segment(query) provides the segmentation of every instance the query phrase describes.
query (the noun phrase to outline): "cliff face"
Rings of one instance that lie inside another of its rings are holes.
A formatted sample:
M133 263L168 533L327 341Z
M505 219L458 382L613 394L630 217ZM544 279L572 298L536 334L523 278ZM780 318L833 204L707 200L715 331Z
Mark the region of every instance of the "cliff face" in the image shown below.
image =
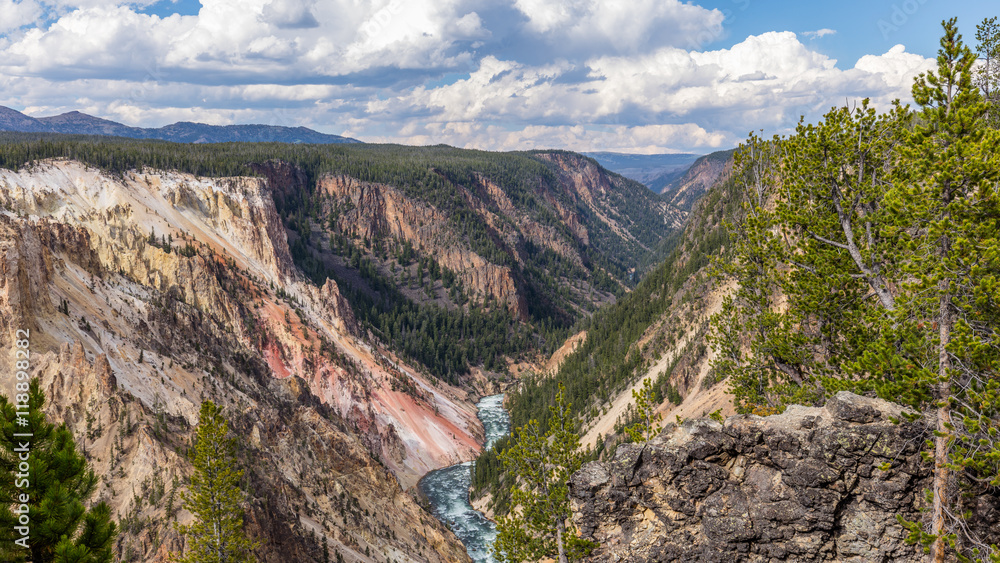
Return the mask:
M614 293L630 283L629 274L644 256L683 221L683 214L637 183L607 172L590 159L571 153L537 153L499 156L481 171L458 174L429 168L444 189L362 181L347 174L324 174L317 182L321 213L316 214L309 243L316 255L323 254L324 237L315 237L317 230L347 237L373 263L383 277L399 281L417 276L413 260L431 258L452 272L471 299L479 303L492 299L507 306L520 320L548 320L565 325L614 298ZM433 301L440 305L461 306L443 290L432 285L427 292L413 291L406 294L416 302ZM414 251L413 257L399 260L403 244ZM519 172L498 171L497 164ZM332 256L325 257L328 264L335 262Z
M926 557L920 548L904 544L905 534L895 518L922 519L923 491L930 486L930 472L920 453L930 430L922 423L893 424L890 419L900 417L900 406L841 392L823 408L790 407L784 414L763 418L752 416L729 417L724 424L694 419L679 427L671 425L648 444L622 446L613 461L589 463L573 476L571 488L576 523L584 536L602 543L589 561L651 562L680 561L759 562L775 561L920 562ZM969 503L979 536L993 544L1000 540L1000 496L983 496Z
M329 197L326 210L328 214L341 207L346 210L337 214L338 231L370 243L389 239L402 243L410 243L417 252L434 257L440 265L454 271L465 286L480 298L492 298L506 305L523 316L527 313L524 299L519 293L510 267L491 263L470 248L468 242L456 235L445 213L427 204L410 198L392 186L368 183L343 175L321 177L317 189Z
M660 188L661 193L666 201L675 206L686 211L690 211L697 200L707 192L715 183L731 174L733 165L733 150L728 150L709 154L699 158L691 166L683 175L667 183Z
M171 524L191 517L177 508L191 466L183 455L202 400L211 399L223 406L240 438L243 459L254 491L248 514L251 532L268 538L259 554L264 561L320 561L322 538L351 561L381 561L406 555L428 561L467 561L462 545L405 492L425 471L474 457L482 431L466 393L443 384L432 384L405 363L361 338L353 313L333 280L320 287L306 283L294 268L286 236L265 180L249 178L208 179L154 170L114 178L71 161L42 162L20 172L0 171L0 348L10 351L15 329L30 328L32 365L49 399L47 409L53 420L67 422L99 474L109 476L99 495L109 501L124 529L118 544L119 557L155 562L181 546ZM13 388L13 361L0 366L0 389Z
M572 153L539 153L539 158L552 163L558 170L561 182L572 203L577 206L581 205L592 213L601 221L609 225L615 234L644 246L649 244L652 240L645 240L632 231L635 226L634 217L624 211L628 206L623 198L635 199L635 203L647 205L658 215L663 223L671 228L679 228L683 223L685 215L680 210L657 198L649 197L644 185L629 181L622 177L608 175L594 161Z

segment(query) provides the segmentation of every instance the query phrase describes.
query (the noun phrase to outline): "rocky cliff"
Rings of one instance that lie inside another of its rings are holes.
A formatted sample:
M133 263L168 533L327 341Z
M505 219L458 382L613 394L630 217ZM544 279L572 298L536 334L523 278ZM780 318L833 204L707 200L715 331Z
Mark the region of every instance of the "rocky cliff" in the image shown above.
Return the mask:
M923 491L930 486L929 466L921 460L921 450L930 430L924 422L899 423L901 408L891 403L840 392L822 408L790 407L785 413L769 417L735 416L721 424L707 420L690 420L679 426L671 425L647 444L620 446L613 461L589 463L573 476L571 490L576 522L583 536L602 543L589 561L649 562L686 561L737 562L806 561L871 562L920 562L926 558L921 549L906 544L896 516L920 521L925 505ZM976 533L989 543L1000 542L1000 496L993 493L969 501Z
M506 304L523 318L527 313L524 297L518 293L511 267L492 263L473 251L465 240L454 231L447 215L442 211L420 201L408 197L399 190L389 185L368 183L343 175L331 175L319 179L318 189L327 196L326 212L329 216L339 209L345 210L335 214L338 231L368 242L391 240L398 244L409 243L418 253L433 256L440 265L455 272L466 287L479 299L490 298Z
M30 328L33 375L41 377L51 419L67 422L99 474L107 476L99 495L110 502L123 529L117 548L121 560L160 561L182 544L171 525L191 518L178 506L191 467L184 455L201 401L210 398L223 406L240 438L242 459L253 491L248 512L250 533L266 540L258 556L265 561L321 561L323 541L350 561L467 561L462 545L406 492L425 471L474 457L483 432L465 392L429 380L395 356L360 337L353 313L332 279L320 287L307 283L295 268L267 181L257 178L200 178L186 174L149 170L113 176L71 161L48 161L15 172L0 169L0 349L10 351L15 329ZM13 361L0 366L0 393L13 388Z

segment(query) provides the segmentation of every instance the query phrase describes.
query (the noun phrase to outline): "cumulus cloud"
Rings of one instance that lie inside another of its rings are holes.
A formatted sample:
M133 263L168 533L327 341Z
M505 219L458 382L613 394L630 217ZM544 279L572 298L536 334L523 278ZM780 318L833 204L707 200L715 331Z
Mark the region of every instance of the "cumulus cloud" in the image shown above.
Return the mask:
M636 53L647 48L667 45L678 46L697 45L707 37L714 38L722 34L723 13L717 9L711 10L677 0L633 0L629 2L609 2L601 0L566 0L559 2L548 0L515 0L514 4L527 18L526 29L544 37L550 48L560 53L589 54L608 49L620 53Z
M40 2L33 0L0 0L0 34L6 33L36 22L43 15L44 11Z
M694 123L639 126L622 125L598 127L578 125L530 125L515 129L477 122L453 122L412 124L394 135L380 136L376 141L420 145L443 143L465 148L488 148L494 150L521 150L557 148L580 151L611 151L644 154L655 154L673 151L667 147L678 146L708 152L734 143L738 140L726 132L708 131Z
M263 6L262 17L269 23L283 29L291 29L314 28L320 26L312 12L315 1L287 0L273 0Z
M914 76L934 63L897 45L884 54L863 56L852 68L838 68L837 61L808 47L789 31L755 34L725 49L708 50L699 46L724 34L722 13L675 0L635 0L629 4L596 0L366 0L203 0L198 15L161 17L144 13L136 7L153 2L0 0L0 53L0 103L42 116L75 109L136 125L156 126L183 119L219 123L252 122L305 126L372 140L507 149L551 147L638 152L681 150L706 151L735 144L751 129L792 127L801 113L811 117L845 101L871 96L879 105L907 96ZM822 29L801 36L821 37L834 31Z
M879 77L889 89L901 89L909 87L920 73L930 71L936 67L936 61L911 53L906 53L904 45L895 45L887 53L878 56L872 55L866 55L860 58L855 65L855 69Z
M585 63L586 72L584 80L562 80L579 70L578 66L565 61L543 66L531 66L487 56L467 78L433 88L417 88L395 97L369 102L368 114L406 120L416 108L431 111L441 122L505 121L524 124L537 123L548 125L571 123L608 124L649 121L672 124L697 123L711 130L725 127L743 132L758 127L790 126L800 114L813 115L847 99L870 97L887 104L890 98L907 96L905 87L916 73L927 68L930 61L896 47L885 55L864 57L853 70L839 70L834 59L808 49L790 32L774 32L750 37L728 49L701 52L665 47L641 56L610 56L593 58Z

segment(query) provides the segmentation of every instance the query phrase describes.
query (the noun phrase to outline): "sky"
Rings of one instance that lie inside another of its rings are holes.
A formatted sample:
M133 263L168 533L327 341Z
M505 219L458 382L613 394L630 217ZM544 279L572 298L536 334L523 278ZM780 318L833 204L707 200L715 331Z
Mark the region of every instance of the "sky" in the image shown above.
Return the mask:
M783 0L333 0L0 0L0 103L37 118L75 110L135 126L156 127L183 120L218 124L251 123L305 127L367 141L502 150L545 148L639 153L708 152L735 146L752 131L781 135L792 130L801 116L813 122L832 107L868 98L884 109L896 98L908 103L913 77L933 68L943 19L957 17L965 39L975 49L975 24L1000 12L995 1L891 0L843 0L818 2Z

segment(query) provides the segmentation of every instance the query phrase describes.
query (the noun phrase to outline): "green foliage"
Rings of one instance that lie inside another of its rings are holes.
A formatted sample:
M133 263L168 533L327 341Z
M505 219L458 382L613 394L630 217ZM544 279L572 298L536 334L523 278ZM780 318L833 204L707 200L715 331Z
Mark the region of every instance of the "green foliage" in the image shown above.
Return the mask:
M505 514L509 511L510 503L511 475L505 472L499 452L506 451L510 446L512 439L509 435L496 441L491 448L484 450L476 459L474 466L470 492L471 498L479 498L486 492L492 492L491 506L495 514Z
M228 423L223 416L220 408L210 401L202 403L193 451L193 462L194 469L189 490L182 493L183 507L194 514L196 520L189 526L180 526L179 530L187 539L186 553L178 560L184 563L235 563L256 561L252 552L259 546L259 542L248 539L243 530L243 505L245 494L239 487L244 471L237 468L235 456L235 439L229 435Z
M1000 133L988 126L989 106L972 80L975 57L962 43L953 20L945 23L937 70L918 77L912 91L920 110L914 115L899 106L882 115L867 106L833 109L818 125L800 125L793 137L763 142L753 136L741 150L738 171L744 196L739 219L731 228L734 248L722 271L739 282L739 288L713 320L713 342L719 355L712 368L729 379L739 411L769 414L791 403L815 403L842 389L871 393L922 410L938 421L933 443L935 471L930 528L909 522L910 540L927 545L939 561L947 545L964 557L985 559L994 548L982 545L962 522L962 499L948 491L980 492L996 485L1000 471L1000 404L997 399L1000 256L1000 197L996 191L1000 172Z
M535 343L527 327L517 322L507 307L488 302L482 305L471 305L465 309L451 309L432 303L418 303L405 296L392 281L380 274L367 258L359 258L358 270L365 283L361 286L353 279L338 276L333 270L328 272L336 281L358 317L377 335L394 349L418 361L429 369L432 374L451 383L457 383L460 376L468 373L470 366L482 366L489 370L500 372L506 371L505 356L516 356L531 348Z
M498 520L494 554L502 563L519 563L525 561L536 561L545 557L556 557L561 563L581 559L595 547L594 543L578 537L567 523L571 517L568 482L573 473L582 465L582 456L579 450L579 437L574 430L570 414L570 405L564 402L563 388L559 389L550 414L547 430L543 435L538 420L532 420L516 430L516 439L500 457L515 483L510 489L512 510Z
M648 441L661 431L660 421L662 417L656 410L659 402L654 400L655 394L653 388L653 381L649 378L645 378L641 389L632 391L633 402L639 421L625 430L632 442L639 443Z
M109 563L113 557L113 545L117 530L108 506L102 502L88 508L84 505L94 494L98 481L83 455L77 451L71 432L63 425L57 426L46 421L43 409L45 398L37 379L32 379L27 389L28 403L27 427L17 424L17 408L6 397L0 396L0 499L0 558L11 563L29 561L45 563ZM30 534L27 551L13 542L23 536L15 531L20 515L13 511L22 504L27 504ZM27 474L27 483L18 483L23 477L15 477L19 472L21 446L27 442L29 451L26 462L30 468ZM28 503L21 503L19 494L29 494ZM14 437L18 434L33 434L30 438Z
M892 181L889 172L908 115L899 107L887 114L879 114L864 101L859 107L833 109L816 125L800 123L793 137L766 141L752 135L737 154L736 175L741 195L740 211L729 228L733 245L728 259L719 263L719 273L740 282L736 290L725 299L721 312L713 318L711 340L718 354L712 365L719 379L730 379L735 404L739 412L774 413L790 402L817 402L824 397L817 381L842 370L841 361L862 349L878 335L879 321L870 317L895 306L888 280L899 269L892 263L895 240L884 233L884 195Z

